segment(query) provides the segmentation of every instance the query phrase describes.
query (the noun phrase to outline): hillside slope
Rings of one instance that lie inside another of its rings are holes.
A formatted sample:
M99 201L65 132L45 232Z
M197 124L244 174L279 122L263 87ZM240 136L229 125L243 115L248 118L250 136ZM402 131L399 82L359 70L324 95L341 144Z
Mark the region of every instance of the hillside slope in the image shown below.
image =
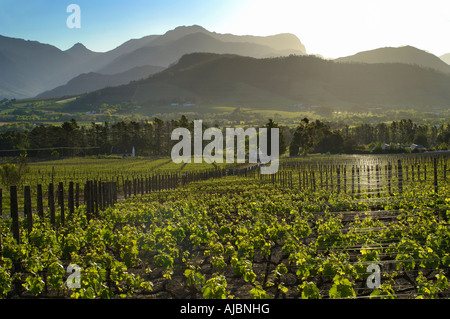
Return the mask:
M450 106L450 76L434 70L408 64L398 63L381 64L338 63L311 56L292 56L279 58L261 59L232 55L224 55L200 53L184 55L177 64L147 79L114 88L108 88L80 97L70 106L82 108L86 105L95 105L123 101L132 101L146 105L163 100L190 98L204 104L247 103L252 105L271 103L275 106L282 101L315 105L340 106L363 105L401 107Z
M411 46L405 46L396 48L391 47L381 48L373 50L361 52L351 56L335 59L336 62L347 62L370 63L402 63L418 65L425 68L429 68L446 73L450 73L450 66L444 62L438 57L425 51L416 48Z
M140 67L136 67L121 73L110 75L91 72L82 74L69 81L68 83L64 85L38 95L37 98L46 98L57 97L81 94L90 92L111 86L117 86L129 83L129 82L146 78L153 74L165 69L161 67L149 66L144 66Z

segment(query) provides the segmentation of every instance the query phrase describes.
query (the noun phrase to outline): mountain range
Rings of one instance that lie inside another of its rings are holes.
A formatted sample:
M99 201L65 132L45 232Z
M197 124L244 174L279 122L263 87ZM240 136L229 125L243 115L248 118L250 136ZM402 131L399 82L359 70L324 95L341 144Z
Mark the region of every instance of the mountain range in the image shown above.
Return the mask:
M450 65L446 63L450 58L450 54L439 57L411 46L381 48L331 60L308 55L305 47L295 35L285 33L271 36L241 36L211 32L197 25L178 27L161 35L152 35L130 40L108 52L93 52L79 42L65 52L51 45L0 36L0 98L59 97L64 96L81 95L69 105L74 110L89 109L103 103L120 103L127 101L145 105L164 105L173 100L188 100L206 104L302 104L334 106L368 105L377 106L381 105L414 107L433 106L447 107L450 103Z
M282 34L264 37L254 36L240 36L211 32L199 26L183 26L169 31L162 35L152 35L137 39L132 39L112 50L100 53L91 51L82 44L78 43L68 50L63 51L51 45L30 41L0 36L0 98L26 98L38 95L49 96L56 94L76 94L87 91L92 91L110 85L126 84L131 80L137 80L144 76L148 76L163 69L176 62L185 54L195 52L229 53L255 57L281 56L292 54L306 54L305 48L298 38L291 34ZM87 85L82 88L78 85L80 78L75 78L83 74L82 81L96 84L92 86ZM104 78L100 75L111 75Z
M228 54L194 53L183 56L178 63L148 78L117 87L107 88L81 96L67 106L72 110L82 111L106 103L132 102L148 107L154 105L169 104L172 100L191 101L205 105L241 105L252 106L290 104L318 105L336 107L361 106L384 106L414 108L433 107L448 107L450 103L450 75L431 68L425 68L416 64L398 63L372 63L336 62L309 55L260 59Z
M405 46L401 47L386 47L368 51L360 52L351 56L336 59L333 61L340 62L367 63L404 63L417 65L423 67L432 69L446 73L450 73L450 65L445 62L440 58L427 52L411 46Z
M107 87L113 86L117 86L128 83L135 80L147 78L150 75L164 70L164 67L150 66L141 66L139 67L135 67L129 70L115 74L104 74L93 72L80 74L65 84L66 85L59 86L53 89L42 93L37 96L39 98L47 98L68 96L87 93Z

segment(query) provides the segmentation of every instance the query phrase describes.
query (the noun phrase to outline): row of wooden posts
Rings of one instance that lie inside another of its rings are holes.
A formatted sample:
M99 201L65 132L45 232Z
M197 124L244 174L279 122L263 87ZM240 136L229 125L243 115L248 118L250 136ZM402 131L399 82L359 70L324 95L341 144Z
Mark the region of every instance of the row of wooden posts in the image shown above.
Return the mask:
M48 184L47 208L50 223L53 227L64 226L66 219L66 214L70 215L75 213L75 209L79 207L82 201L85 206L87 219L95 218L99 216L99 212L104 210L114 205L119 200L119 180L111 181L106 182L94 180L90 180L85 183L81 194L80 183L69 182L67 194L63 182L58 182L56 192L54 183ZM173 189L192 182L231 175L243 175L257 167L255 166L242 169L226 169L213 171L178 173L148 176L150 177L136 177L131 180L123 180L123 198L127 198L135 195L164 190ZM17 186L10 186L10 215L12 222L12 234L16 241L20 243L20 228L18 190ZM23 191L23 211L24 219L28 232L31 232L33 225L33 216L31 186L24 186ZM39 219L44 221L44 201L42 185L38 183L36 197L36 212ZM0 216L2 215L3 209L3 193L0 188ZM57 214L56 216L57 206L59 207L59 222L57 226Z
M97 215L99 211L111 206L116 202L115 182L109 182L87 181L84 187L84 202L86 206L87 218L90 219ZM64 226L66 218L66 214L70 215L75 213L75 208L78 208L80 204L80 188L78 183L69 182L68 191L67 196L65 193L63 182L60 182L57 189L56 196L60 212L59 217L60 217L59 224ZM13 236L18 243L20 243L18 192L17 186L10 186L10 215L12 222L12 230ZM25 186L23 190L23 213L28 233L30 233L33 227L33 216L31 186ZM48 184L48 212L50 224L57 227L55 192L53 183ZM44 202L42 184L37 184L36 211L38 217L42 222L44 219Z
M275 174L269 175L261 175L258 170L259 164L242 168L216 170L197 172L189 172L136 177L122 180L123 198L169 189L173 189L192 182L232 175L242 175L257 178L287 187L293 187L293 175L296 171L288 170L282 170ZM90 180L85 182L83 190L83 202L85 206L88 219L98 217L99 212L114 205L119 200L119 178L114 181L104 181ZM347 165L333 165L330 169L325 166L318 169L298 169L298 182L301 189L309 188L315 190L319 186L327 191L329 186L338 193L342 191L347 193ZM56 226L56 200L59 207L59 223L64 226L66 214L74 214L76 208L80 207L81 199L80 183L69 182L66 195L63 182L58 182L56 195L53 182L48 185L48 214L51 225ZM382 166L378 164L361 167L353 164L351 168L351 194L361 193L361 179L365 178L367 182L367 193L377 193L380 197L380 184L382 177ZM384 176L388 193L392 196L393 178L395 172L397 190L401 193L403 191L404 171L402 160L398 159L395 169L389 161L384 167ZM12 222L12 231L15 239L20 242L18 195L18 190L16 186L10 186L10 210ZM30 233L33 225L33 219L31 193L31 186L25 186L23 190L23 210L26 226ZM42 185L37 184L36 211L39 218L44 220L44 202ZM438 169L437 158L433 159L433 179L434 191L438 193ZM0 216L2 213L3 194L0 188ZM410 170L411 181L415 181L414 170ZM446 181L446 165L443 174L443 180ZM420 179L420 168L417 172L417 178ZM426 181L426 168L423 173ZM408 170L406 170L406 179L408 179Z
M304 189L308 188L314 191L318 188L328 190L347 193L349 187L351 187L351 194L361 194L362 190L361 185L366 185L366 194L376 194L380 196L383 179L388 192L391 196L395 185L399 193L403 192L403 188L405 181L427 181L427 166L423 165L423 172L418 165L416 175L414 168L409 171L408 166L404 167L401 160L399 159L394 167L390 162L384 165L384 174L383 171L383 165L379 164L358 166L359 165L351 165L351 174L347 170L347 164L329 166L324 165L310 167L306 164L305 166L296 166L294 170L283 170L271 175L259 175L260 180L270 181L274 184L279 184L283 187L294 187L294 174L298 173L298 184L300 189ZM438 161L434 157L432 170L433 174L432 183L434 190L437 194L439 188L438 167ZM441 181L446 182L446 163L444 163Z
M124 198L135 196L141 194L141 195L152 192L176 188L183 185L202 180L206 180L212 178L220 178L226 176L246 175L250 172L254 170L259 166L256 165L245 168L237 168L231 169L213 170L194 172L188 172L156 175L144 177L145 176L135 177L130 180L122 179Z

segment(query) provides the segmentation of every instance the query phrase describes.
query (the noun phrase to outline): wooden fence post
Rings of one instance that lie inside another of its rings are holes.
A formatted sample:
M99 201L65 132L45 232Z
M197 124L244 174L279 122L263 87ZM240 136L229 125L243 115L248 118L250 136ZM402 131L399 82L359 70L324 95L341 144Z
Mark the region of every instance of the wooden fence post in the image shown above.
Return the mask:
M390 196L392 196L391 186L392 172L392 166L390 162L388 162L388 171L387 175L388 181L388 191Z
M435 158L433 159L434 169L434 189L435 193L438 193L438 182L437 165L437 159Z
M37 213L39 217L43 222L44 219L44 214L43 199L43 195L42 186L43 185L39 184L37 186Z
M132 182L130 179L128 182L128 197L131 197L132 193Z
M69 213L72 217L74 213L74 184L72 181L70 183L69 181L68 199L68 203Z
M145 193L148 194L149 192L149 185L148 176L146 176L145 179Z
M352 173L351 184L351 188L352 196L354 196L355 190L355 168L353 164L352 169Z
M377 196L380 197L380 179L379 166L380 165L376 164L376 178L377 192Z
M299 182L299 189L303 188L302 187L301 173L299 170L298 174ZM264 177L262 176L264 175L260 175L260 178Z
M25 186L24 191L24 213L26 217L28 234L30 234L32 230L33 225L32 214L31 192L31 190L30 186Z
M113 183L108 181L106 186L107 186L106 190L107 194L107 203L108 207L110 207L112 206L113 198L113 192L112 187Z
M344 194L348 193L347 192L347 173L346 166L344 166L343 169L343 176L344 186L343 184L344 188Z
M114 206L117 202L117 189L118 187L116 182L112 182L113 191L112 198L112 206Z
M90 220L92 216L91 207L91 201L90 197L91 197L90 185L89 181L86 181L84 188L84 198L86 209L86 216L88 221Z
M446 180L446 176L447 168L447 164L445 161L443 171L444 172L443 179L445 183Z
M334 186L333 177L333 166L331 166L330 169L330 180L331 194L334 190Z
M10 210L12 221L12 230L13 236L17 243L20 244L20 238L19 219L18 206L17 191L17 187L15 186L10 186Z
M92 190L93 194L92 199L93 197L93 202L94 208L93 206L95 216L99 217L98 216L99 210L98 193L98 184L97 180L94 180L93 182L93 186Z
M107 186L108 182L100 182L99 185L99 201L100 205L99 206L102 211L106 209L108 207L107 192Z
M322 174L323 176L322 169L322 165L319 166L320 182L320 187L322 191L323 188L323 178Z
M105 190L105 186L106 182L102 182L101 179L98 183L97 194L98 192L98 206L100 211L102 211L106 208L105 197L104 198Z
M75 188L75 207L78 208L79 208L80 191L79 184L80 183L76 183Z
M293 183L292 172L293 171L289 172L290 180L290 188L293 189Z
M426 183L427 179L427 167L425 163L424 165L424 180Z
M336 168L337 178L337 192L339 195L340 191L341 181L340 171L340 167L338 167Z
M48 205L50 213L50 222L52 226L55 226L56 221L55 214L55 210L54 191L54 187L53 183L50 183L48 187Z
M399 192L402 193L403 191L403 179L402 164L400 158L398 161L398 184Z
M60 206L60 215L61 223L64 227L65 221L65 214L64 195L64 186L63 182L59 182L58 191L58 203Z
M357 191L359 195L361 193L360 178L360 169L358 165L356 168L357 175L357 179L358 191Z

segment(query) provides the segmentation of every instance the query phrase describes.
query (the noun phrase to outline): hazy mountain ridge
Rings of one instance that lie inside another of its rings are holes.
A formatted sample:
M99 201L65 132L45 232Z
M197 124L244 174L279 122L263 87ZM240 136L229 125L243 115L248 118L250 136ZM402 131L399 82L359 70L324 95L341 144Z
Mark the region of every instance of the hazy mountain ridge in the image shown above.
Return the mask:
M415 64L419 66L436 70L446 73L450 73L450 66L435 55L411 46L397 47L399 48L390 47L380 48L372 50L360 52L354 55L335 59L336 62L348 62L371 63L400 63Z
M0 75L0 98L23 98L32 97L65 84L80 74L93 72L111 75L128 71L136 67L151 65L165 67L176 62L182 55L193 51L192 45L186 53L189 42L182 39L201 32L204 36L201 40L197 39L197 51L206 49L215 52L214 44L220 46L219 53L227 52L245 54L255 54L261 50L263 54L293 54L303 53L301 41L293 35L288 36L284 34L267 37L259 37L224 35L216 34L198 26L190 27L179 27L162 35L151 35L136 39L132 39L112 50L102 53L90 51L82 44L76 44L68 50L63 51L53 46L35 41L28 41L0 36L0 67L2 71ZM263 47L264 40L268 43L280 43L280 53L277 48ZM218 39L235 39L234 43ZM236 42L240 42L241 49L237 48ZM229 50L222 48L227 45L231 46ZM184 43L185 47L179 44Z
M441 56L440 57L441 60L450 65L450 53L446 53L448 54L445 54Z
M211 35L201 32L191 33L164 45L155 46L151 45L138 49L128 54L119 57L103 68L98 72L106 74L112 74L123 71L136 66L144 65L150 60L155 66L167 67L178 60L185 54L197 52L207 52L223 54L235 54L253 57L263 57L269 55L280 56L285 54L265 45L246 42L225 42L216 39ZM290 50L288 54L303 54L303 52Z
M65 51L67 54L77 60L92 59L101 55L103 53L91 51L87 48L81 43L77 43L69 49Z
M209 35L218 40L225 42L234 42L243 43L245 42L258 44L269 47L274 48L281 51L286 50L294 50L302 52L303 54L307 54L306 48L296 36L292 34L288 33L284 33L275 35L267 36L239 35L234 35L229 33L225 34L215 33L217 32L211 32L198 25L196 25L189 27L179 27L171 31L169 31L165 34L175 33L180 30L182 32L186 32L187 29L191 33L204 33Z
M47 87L58 85L62 79L66 78L66 66L75 63L68 54L51 45L41 43L34 41L28 41L0 36L0 54L3 57L0 62L0 67L2 71L0 75L1 90L16 92L14 96L18 98L31 96L38 93ZM7 93L3 93L5 95L8 97ZM58 76L54 75L58 72Z
M85 105L98 105L102 103L116 103L120 101L129 101L149 105L160 100L192 98L201 103L207 104L236 103L251 101L251 103L271 103L275 105L281 101L287 102L333 106L349 106L354 105L418 107L429 106L444 106L450 104L450 76L428 68L423 68L416 65L400 63L339 63L322 59L312 56L292 56L280 58L260 59L227 54L223 55L200 53L194 53L183 56L178 63L165 70L146 79L114 88L108 88L83 96L71 104L71 108L81 108Z
M306 56L306 48L294 34L280 34L266 37L245 35L219 34L196 25L179 27L160 35L151 35L136 39L130 39L109 52L93 52L79 42L65 52L51 45L0 36L0 98L9 97L23 98L36 96L47 97L79 94L99 90L93 95L87 94L77 102L84 101L101 102L133 100L137 102L157 101L185 97L192 97L204 103L302 103L332 105L357 104L370 105L447 105L448 77L443 77L437 71L450 74L450 66L434 55L410 46L395 48L381 48L330 61ZM156 72L157 74L147 79L138 80ZM302 60L300 56L286 57L291 55L305 55ZM168 67L168 71L159 71ZM271 57L285 57L276 59Z
M142 66L140 67L136 67L121 73L109 75L92 72L88 73L84 73L74 78L64 85L42 93L36 97L43 98L58 97L71 95L82 94L104 88L110 86L117 86L129 83L131 81L146 78L153 74L165 69L161 67L149 66Z

